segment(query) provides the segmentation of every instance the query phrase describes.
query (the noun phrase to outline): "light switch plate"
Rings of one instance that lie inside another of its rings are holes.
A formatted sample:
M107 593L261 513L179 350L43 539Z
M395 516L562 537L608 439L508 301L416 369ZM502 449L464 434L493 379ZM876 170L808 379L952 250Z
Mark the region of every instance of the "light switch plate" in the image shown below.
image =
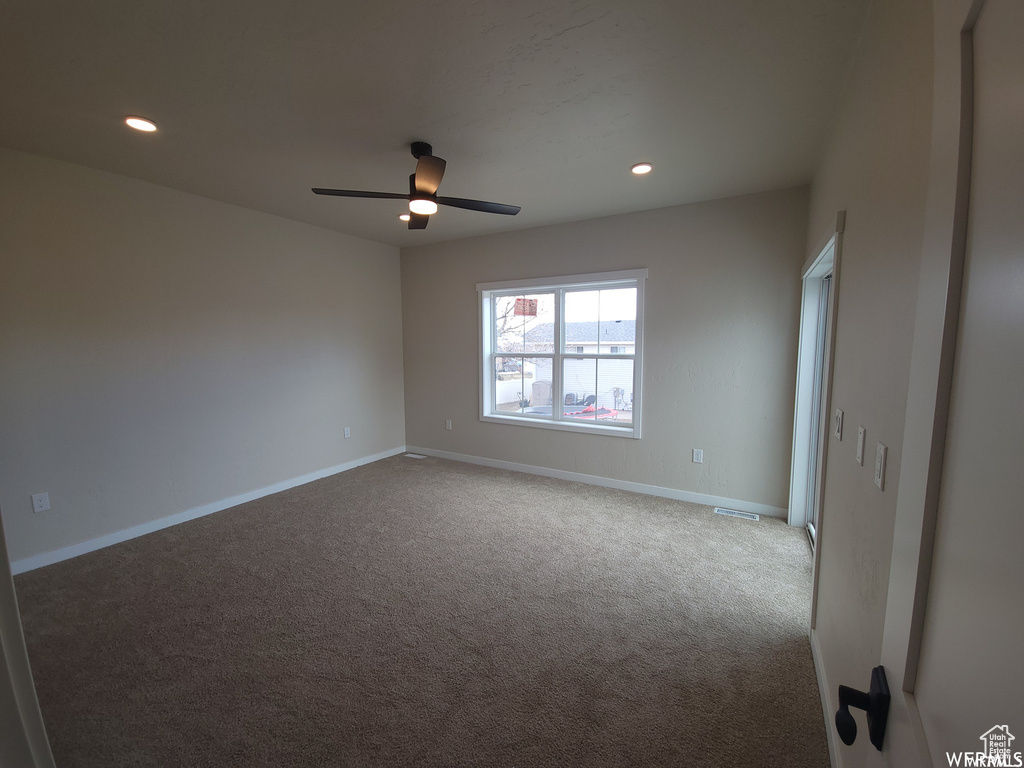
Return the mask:
M836 408L834 422L834 434L837 439L841 441L842 440L843 426L844 410Z
M856 460L859 465L863 466L863 457L865 445L865 435L866 429L862 426L858 426L858 432L857 447Z
M884 491L884 481L886 460L887 448L884 444L878 442L876 450L876 457L874 479L875 484L879 489Z

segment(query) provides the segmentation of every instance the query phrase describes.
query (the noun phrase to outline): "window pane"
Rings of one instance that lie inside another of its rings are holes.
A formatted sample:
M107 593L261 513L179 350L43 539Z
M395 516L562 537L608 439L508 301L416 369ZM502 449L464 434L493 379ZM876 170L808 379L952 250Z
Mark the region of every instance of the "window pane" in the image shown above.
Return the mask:
M636 287L584 291L568 291L565 295L565 351L572 353L633 355L635 351Z
M606 353L634 355L635 348L636 287L601 290L599 298L599 315L600 351Z
M494 297L494 307L496 352L528 353L533 352L554 352L554 293L549 293L511 295Z
M598 323L599 291L566 291L564 298L565 351L572 353L598 353Z
M632 358L610 359L597 360L597 396L595 404L597 408L597 419L630 425L633 420L633 384L634 362Z
M563 413L566 418L582 421L598 421L631 424L633 404L633 371L634 361L630 359L592 359L566 358L563 362L564 398Z
M563 414L569 418L593 421L596 417L594 408L588 411L585 409L596 401L597 371L597 361L593 359L563 358Z
M495 392L494 397L495 411L507 415L524 415L536 418L552 418L552 358L543 358L504 356L496 356L495 361Z

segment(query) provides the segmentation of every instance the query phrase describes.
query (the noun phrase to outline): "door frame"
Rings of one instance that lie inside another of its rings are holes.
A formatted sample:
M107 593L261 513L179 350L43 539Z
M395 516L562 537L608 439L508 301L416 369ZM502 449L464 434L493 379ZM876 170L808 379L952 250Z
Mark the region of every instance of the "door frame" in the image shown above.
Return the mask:
M2 510L0 512L0 666L0 683L5 689L0 695L13 699L14 712L5 710L4 720L0 724L0 731L6 735L9 742L0 751L0 762L6 759L16 760L17 764L39 768L56 768L36 694L32 673L22 628L4 530Z
M824 237L824 244L815 250L804 266L801 273L802 291L792 452L788 523L796 527L804 527L813 516L807 502L811 478L815 479L817 492L815 502L821 508L821 483L824 473L830 407L834 352L835 326L843 230L845 222L845 210L837 213L836 230ZM823 358L820 409L818 423L813 424L814 400L814 382L817 365L817 342L819 337L821 313L820 298L822 280L828 275L832 276L825 321L827 330ZM816 434L817 446L812 438Z

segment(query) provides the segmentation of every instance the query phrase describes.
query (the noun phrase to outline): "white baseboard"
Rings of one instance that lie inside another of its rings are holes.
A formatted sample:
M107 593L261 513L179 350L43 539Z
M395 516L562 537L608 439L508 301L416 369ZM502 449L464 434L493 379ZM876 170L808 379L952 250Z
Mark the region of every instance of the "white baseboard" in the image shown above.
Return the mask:
M379 453L289 479L249 492L220 500L63 548L11 562L11 573L15 575L97 550L251 501L405 452L405 445Z
M718 506L786 520L789 514L786 509L759 503L721 497L628 481L613 479L573 472L480 457L426 448L409 446L408 451L451 460L555 478L695 503L711 506Z
M818 643L817 634L812 628L809 635L815 672L822 704L831 766L835 768L842 768L842 762L840 758L839 746L836 741L836 732L832 725L835 711L828 695L829 687Z

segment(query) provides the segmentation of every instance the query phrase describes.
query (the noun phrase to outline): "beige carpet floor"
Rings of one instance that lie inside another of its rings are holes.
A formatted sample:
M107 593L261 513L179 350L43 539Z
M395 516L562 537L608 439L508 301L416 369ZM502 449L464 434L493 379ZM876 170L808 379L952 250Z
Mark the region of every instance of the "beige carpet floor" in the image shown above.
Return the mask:
M398 456L17 577L16 583L39 696L58 766L703 766L828 766L825 732L807 635L812 563L804 533L775 520L745 521L714 515L709 507L434 459L417 460Z

